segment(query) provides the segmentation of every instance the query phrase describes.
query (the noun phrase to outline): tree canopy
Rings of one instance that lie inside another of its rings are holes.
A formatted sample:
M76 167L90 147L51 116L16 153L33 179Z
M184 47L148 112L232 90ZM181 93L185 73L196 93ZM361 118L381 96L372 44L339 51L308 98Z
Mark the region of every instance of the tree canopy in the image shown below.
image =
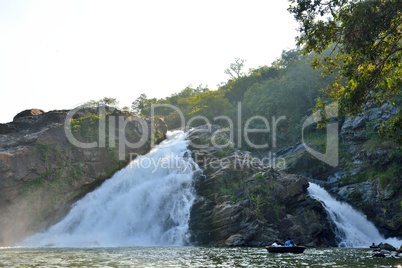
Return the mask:
M348 115L361 112L365 105L374 103L380 104L387 100L394 105L400 105L400 98L402 87L402 0L372 0L368 1L346 0L291 0L289 10L298 22L300 35L297 39L297 44L303 47L304 53L316 52L320 53L331 47L331 53L318 59L314 63L315 67L321 66L325 69L324 74L333 73L337 74L335 81L331 85L327 86L325 90L332 100L338 101L342 112ZM394 136L402 144L402 115L399 109L399 114L395 117L388 121L386 133ZM316 105L320 107L326 104L322 100Z

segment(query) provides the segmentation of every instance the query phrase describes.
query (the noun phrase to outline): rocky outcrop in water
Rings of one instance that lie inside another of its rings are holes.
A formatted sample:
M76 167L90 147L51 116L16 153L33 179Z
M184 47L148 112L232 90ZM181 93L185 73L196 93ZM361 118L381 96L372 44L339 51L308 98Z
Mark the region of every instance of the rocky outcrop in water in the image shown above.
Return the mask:
M266 166L246 152L238 151L231 147L224 133L214 126L204 126L191 131L189 135L190 145L195 161L199 164L203 171L203 175L195 179L197 197L191 211L190 220L190 227L193 243L200 245L229 246L262 246L270 243L277 239L284 241L287 237L291 237L295 243L312 246L335 245L334 236L327 218L327 214L319 202L307 196L308 181L304 176L281 173ZM215 146L210 142L213 138Z
M126 165L131 158L149 151L152 145L164 139L167 129L166 125L161 118L146 119L109 107L104 108L85 108L72 111L67 110L44 112L38 109L27 110L19 113L12 122L0 125L0 246L12 245L30 233L42 230L61 218L75 201L95 188L121 168Z

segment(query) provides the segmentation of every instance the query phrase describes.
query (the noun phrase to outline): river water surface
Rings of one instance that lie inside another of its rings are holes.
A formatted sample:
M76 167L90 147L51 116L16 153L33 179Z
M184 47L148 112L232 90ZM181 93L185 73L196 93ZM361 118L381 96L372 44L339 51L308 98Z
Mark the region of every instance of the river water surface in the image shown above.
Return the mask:
M372 251L368 249L344 248L306 249L303 254L270 254L263 248L226 248L204 247L125 247L103 248L0 248L0 267L402 267L402 257L372 258Z

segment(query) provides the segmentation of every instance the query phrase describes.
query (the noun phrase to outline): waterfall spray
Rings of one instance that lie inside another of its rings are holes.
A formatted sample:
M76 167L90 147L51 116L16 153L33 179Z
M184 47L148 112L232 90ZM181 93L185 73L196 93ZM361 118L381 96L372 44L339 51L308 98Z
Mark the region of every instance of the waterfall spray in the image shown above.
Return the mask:
M187 243L189 237L188 228L190 209L195 198L193 186L193 178L199 169L195 162L191 159L187 146L186 134L180 131L168 133L168 139L157 146L147 155L139 156L126 167L118 172L111 178L106 181L97 189L78 201L64 219L44 232L32 236L23 241L22 246L42 246L75 247L98 246L144 246L167 245L183 245Z
M330 218L335 225L335 232L336 238L340 247L353 247L357 248L362 247L367 247L373 243L373 242L377 244L385 242L395 246L402 244L402 242L395 238L391 238L385 239L379 232L373 223L367 220L366 216L352 208L349 204L338 201L332 197L330 195L326 190L314 183L310 182L308 189L309 195L318 201L322 202Z

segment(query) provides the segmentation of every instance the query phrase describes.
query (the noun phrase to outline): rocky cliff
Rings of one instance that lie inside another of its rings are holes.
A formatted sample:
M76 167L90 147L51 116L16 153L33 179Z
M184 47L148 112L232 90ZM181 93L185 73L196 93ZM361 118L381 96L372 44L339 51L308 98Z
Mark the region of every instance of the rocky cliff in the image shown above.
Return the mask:
M397 237L402 238L402 154L400 146L394 142L394 141L378 135L376 130L386 120L397 113L399 109L385 102L381 107L374 106L369 107L362 113L356 116L346 119L342 126L340 134L343 147L343 160L335 173L326 180L327 188L341 200L351 203L355 207L363 212L380 230L387 237Z
M356 209L363 212L369 220L373 222L383 235L387 237L398 237L402 239L402 153L400 146L390 139L378 135L376 131L384 121L398 113L398 108L387 103L382 105L366 107L365 111L358 115L341 120L339 138L339 166L331 167L316 159L307 152L302 144L283 149L277 152L278 157L284 157L287 161L287 172L304 175L322 185L337 198L350 204ZM309 146L315 146L313 141ZM321 147L315 143L316 147Z
M189 135L191 149L195 160L203 170L203 175L195 179L197 198L192 208L190 218L190 227L192 235L192 242L199 245L230 246L263 246L277 239L283 241L289 236L297 243L312 246L335 245L334 236L325 211L319 202L308 197L307 193L308 181L304 176L280 173L266 166L246 152L239 151L230 146L227 137L215 126L204 126L191 131Z
M146 119L109 107L102 108L85 108L72 111L64 110L47 112L37 109L26 110L15 116L14 121L0 126L0 246L12 245L30 233L42 230L61 218L75 201L96 187L129 162L131 157L148 152L152 145L164 139L167 128L162 118Z

